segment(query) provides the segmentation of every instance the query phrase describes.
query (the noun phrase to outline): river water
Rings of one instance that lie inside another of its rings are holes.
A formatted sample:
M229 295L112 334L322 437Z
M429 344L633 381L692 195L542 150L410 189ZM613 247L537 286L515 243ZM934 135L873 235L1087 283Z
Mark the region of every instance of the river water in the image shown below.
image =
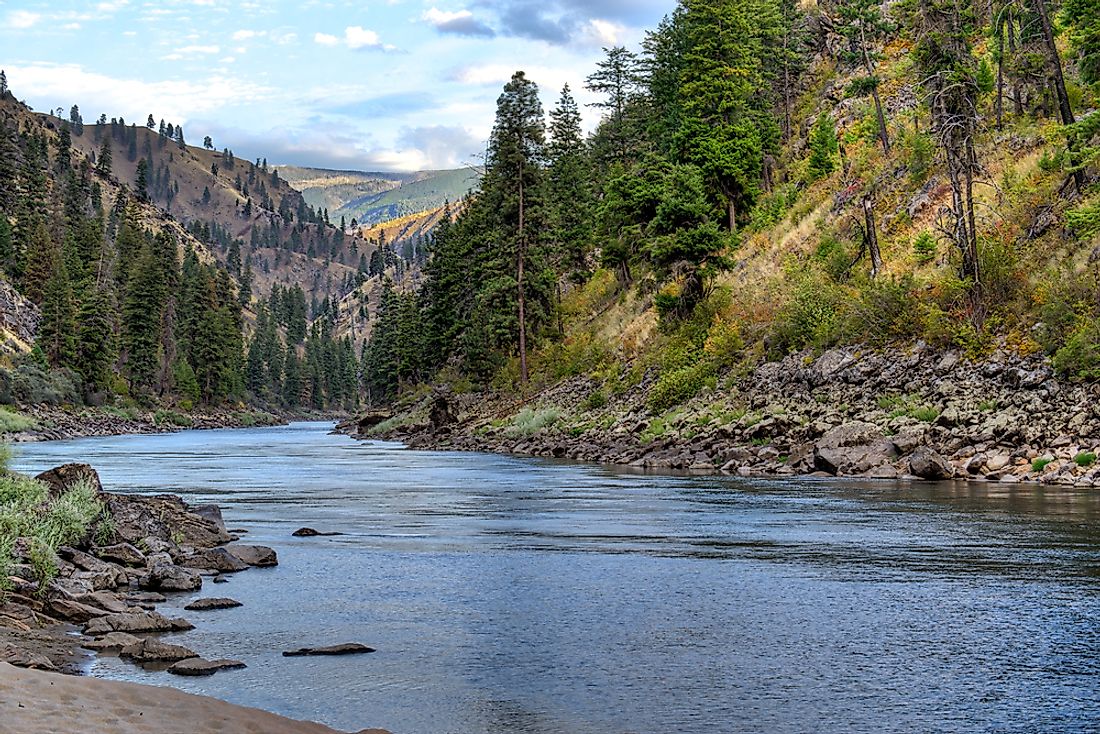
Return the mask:
M349 730L379 725L399 734L576 734L868 732L1100 732L1100 493L1029 487L750 480L642 475L604 467L476 454L416 452L391 444L327 435L328 424L304 423L286 427L81 440L20 446L13 467L33 473L70 460L92 463L111 492L177 492L189 501L222 505L228 526L248 528L246 540L276 547L279 567L245 572L195 595L177 595L161 610L171 613L197 596L232 596L245 605L229 611L185 613L198 629L170 637L208 657L240 658L250 667L204 679L180 679L107 657L91 667L95 676L172 686ZM348 641L367 643L379 651L351 658L283 658L281 650ZM345 534L337 537L293 538L301 525Z

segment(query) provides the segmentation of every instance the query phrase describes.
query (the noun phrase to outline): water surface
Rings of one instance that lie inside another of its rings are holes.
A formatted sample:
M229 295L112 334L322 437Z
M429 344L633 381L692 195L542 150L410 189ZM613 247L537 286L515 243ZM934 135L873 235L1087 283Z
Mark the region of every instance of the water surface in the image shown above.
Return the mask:
M413 452L396 445L327 435L327 423L272 428L91 439L20 446L14 468L36 472L70 460L92 463L111 492L176 492L191 502L218 502L230 527L248 528L247 540L276 547L281 566L234 575L230 583L169 599L168 613L200 595L228 595L245 603L241 609L186 614L198 628L170 638L209 657L238 657L250 667L204 679L179 679L104 657L90 671L96 676L167 685L346 729L380 725L399 734L576 734L870 732L1100 732L1100 493L1048 488L722 479L643 475L594 466L476 454ZM366 642L379 652L353 658L282 658L281 650L347 641ZM290 533L304 524L344 536L294 539Z

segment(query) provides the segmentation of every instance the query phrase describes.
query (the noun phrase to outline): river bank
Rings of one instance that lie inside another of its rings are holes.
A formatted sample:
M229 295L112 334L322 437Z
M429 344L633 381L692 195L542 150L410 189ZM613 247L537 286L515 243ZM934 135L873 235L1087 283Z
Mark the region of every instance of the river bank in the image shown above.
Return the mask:
M88 437L171 433L183 430L206 430L232 428L247 428L282 425L298 420L339 419L343 414L290 412L273 412L254 408L195 411L184 412L168 409L141 410L136 408L92 407L72 407L40 405L18 406L17 411L29 421L29 425L0 435L4 442L23 443Z
M359 438L390 438L414 448L488 452L562 458L651 469L749 477L842 476L877 478L1049 483L1087 488L1100 486L1100 384L1070 383L1057 378L1045 357L1000 351L981 361L918 344L908 350L833 349L822 354L802 353L762 364L746 375L729 375L671 410L654 410L655 375L646 373L635 384L608 386L589 377L571 378L528 397L436 392L391 414L372 414L337 429Z
M51 553L43 553L36 537L18 537L3 547L3 575L0 584L0 685L5 703L13 705L19 696L28 711L4 712L5 730L18 734L42 731L88 731L88 722L99 722L94 731L113 732L146 731L161 709L188 705L199 718L199 726L156 728L160 731L212 731L217 722L238 727L264 721L264 731L334 731L318 725L307 725L220 702L159 689L86 679L71 684L65 677L49 679L8 669L8 665L50 674L82 674L93 656L117 656L166 676L208 676L246 667L244 661L224 659L214 650L196 651L160 640L159 635L193 629L195 625L185 618L160 613L157 609L172 593L195 592L209 579L218 584L236 572L278 565L277 553L269 547L238 542L244 530L227 531L217 505L190 506L175 495L124 495L105 492L93 467L71 463L37 475L50 503L65 502L71 491L90 491L103 511L97 520ZM201 617L241 605L233 599L219 596L197 599L185 607ZM76 704L84 699L101 702L89 709ZM143 717L140 728L132 718Z

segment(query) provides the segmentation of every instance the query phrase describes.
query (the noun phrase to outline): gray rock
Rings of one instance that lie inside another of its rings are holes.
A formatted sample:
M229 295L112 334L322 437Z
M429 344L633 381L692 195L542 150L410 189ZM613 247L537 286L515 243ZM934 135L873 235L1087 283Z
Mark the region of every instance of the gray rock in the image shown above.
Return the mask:
M227 551L238 558L249 566L264 567L274 566L278 564L276 552L267 546L239 544L235 543L225 547Z
M85 633L89 635L102 635L113 631L134 633L184 631L193 629L193 625L183 619L166 617L158 612L148 611L115 613L93 619L85 627Z
M183 646L165 643L155 639L148 638L137 641L120 649L120 657L136 660L140 662L174 662L196 657L196 653Z
M142 567L146 565L146 558L144 554L134 546L128 543L121 543L95 549L95 555L101 559L119 564L138 567Z
M167 669L168 673L184 676L208 676L222 670L238 669L247 667L242 661L224 659L214 660L207 660L197 657L192 657L175 663Z
M186 605L184 609L188 611L196 611L217 610L233 608L242 606L241 602L228 598L200 598Z
M80 647L100 652L119 652L124 648L141 642L141 638L125 632L111 632L93 640L89 640L82 643Z
M175 591L189 591L201 588L202 578L196 571L171 564L157 564L150 569L148 573L141 577L138 582L139 588L150 590Z
M934 480L941 480L951 478L954 472L949 462L935 450L927 447L919 447L909 458L909 467L910 473L923 479Z
M248 568L249 564L236 555L225 548L215 548L199 552L182 559L181 564L189 568L207 569L223 573L238 572Z
M358 643L345 643L341 644L316 648L301 648L291 651L285 651L281 654L285 657L310 656L333 656L370 653L376 651L372 648Z

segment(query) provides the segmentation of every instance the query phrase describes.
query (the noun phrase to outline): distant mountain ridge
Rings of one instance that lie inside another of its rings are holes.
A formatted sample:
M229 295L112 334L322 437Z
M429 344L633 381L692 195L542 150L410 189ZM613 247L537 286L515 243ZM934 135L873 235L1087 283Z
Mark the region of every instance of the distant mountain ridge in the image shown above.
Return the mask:
M437 209L447 201L458 202L476 185L481 173L474 169L463 169L424 171L413 173L371 172L288 166L278 166L279 174L293 187L302 193L304 200L314 208L327 210L331 221L336 222L342 217L349 223L353 219L366 226L372 226L420 212Z

